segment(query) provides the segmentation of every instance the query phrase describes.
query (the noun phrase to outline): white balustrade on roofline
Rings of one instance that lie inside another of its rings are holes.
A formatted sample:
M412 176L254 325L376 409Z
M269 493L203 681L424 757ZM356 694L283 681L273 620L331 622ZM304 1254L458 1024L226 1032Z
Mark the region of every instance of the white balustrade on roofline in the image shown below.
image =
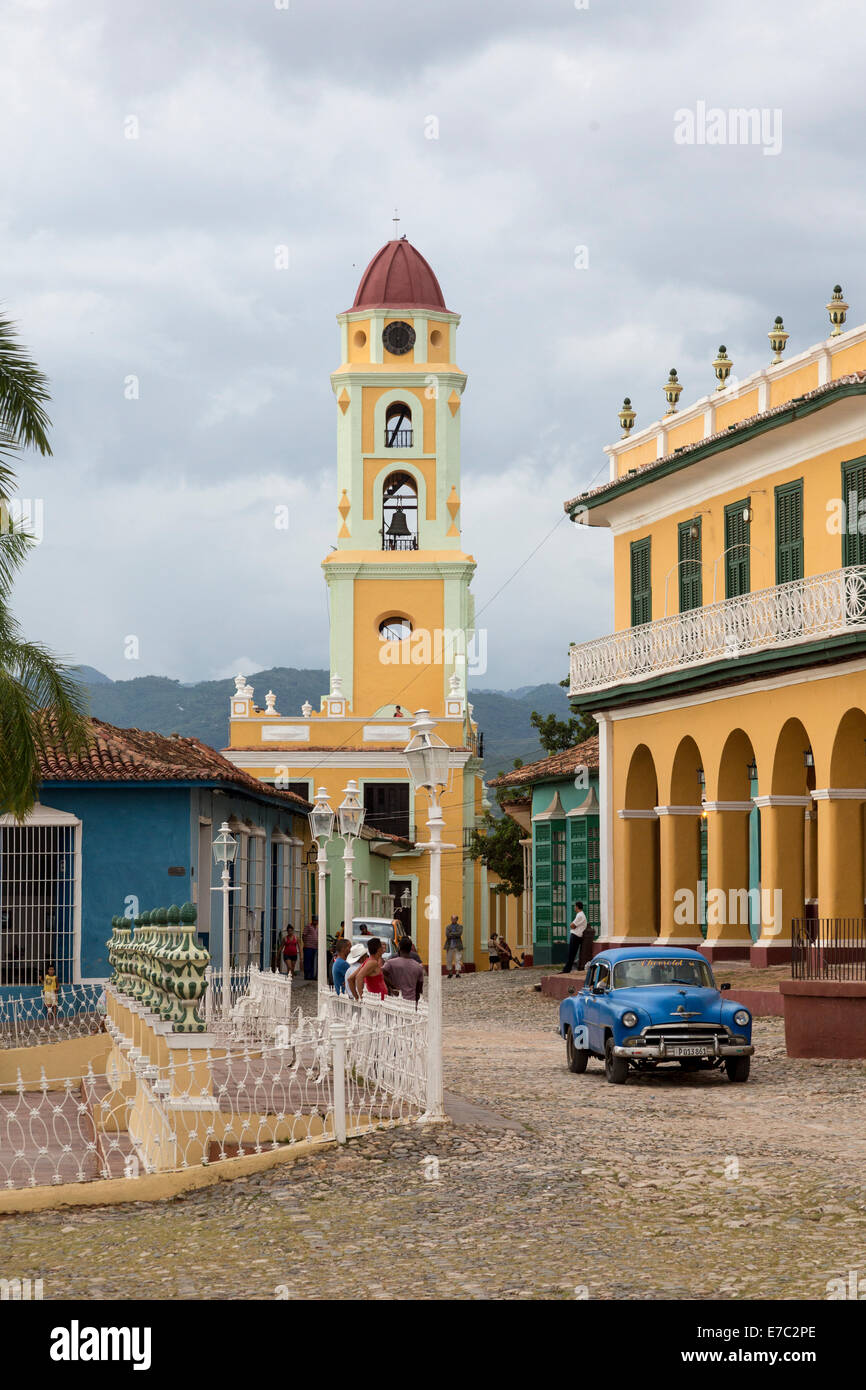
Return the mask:
M578 695L680 671L724 659L733 660L749 654L866 630L866 566L849 566L831 572L769 587L623 630L570 648L570 696Z

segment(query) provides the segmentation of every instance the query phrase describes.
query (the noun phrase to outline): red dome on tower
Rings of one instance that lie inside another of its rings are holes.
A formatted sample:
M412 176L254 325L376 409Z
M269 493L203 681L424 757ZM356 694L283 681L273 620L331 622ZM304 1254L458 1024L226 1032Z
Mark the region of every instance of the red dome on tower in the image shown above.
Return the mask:
M361 278L352 308L356 310L364 308L413 309L430 309L448 312L438 280L429 264L404 236L387 242L372 259Z

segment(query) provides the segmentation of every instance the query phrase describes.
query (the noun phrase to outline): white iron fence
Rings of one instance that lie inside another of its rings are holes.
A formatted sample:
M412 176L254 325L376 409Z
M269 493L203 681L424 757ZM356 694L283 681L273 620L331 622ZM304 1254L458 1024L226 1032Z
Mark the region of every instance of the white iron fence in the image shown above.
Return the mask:
M292 977L269 971L262 971L253 966L242 970L232 970L230 978L230 999L228 1016L224 1010L223 972L208 967L205 972L205 992L203 998L203 1013L208 1031L216 1034L222 1039L238 1044L262 1045L273 1041L278 1029L292 1028Z
M425 1106L427 1006L415 1007L398 1000L351 1002L331 994L319 1017L302 1019L296 1026L276 1025L274 1036L263 1045L238 1045L209 1034L181 1035L164 1030L154 1056L168 1054L168 1064L158 1066L143 1050L147 1029L141 1028L138 1047L108 1015L104 1026L114 1045L104 1075L89 1068L84 1077L17 1076L15 1081L0 1082L0 1187L16 1188L117 1177L135 1179L145 1174L210 1164L245 1154L262 1153L305 1140L344 1139L372 1128L413 1121ZM129 1018L147 1020L145 1009L125 1001Z
M84 984L62 984L55 994L33 989L5 993L0 999L0 1049L27 1047L62 1041L72 1038L96 1033L102 1030L105 1013L105 983L99 982Z
M570 695L577 695L722 659L734 659L747 653L840 635L848 631L866 629L866 566L852 566L778 585L649 622L570 648Z

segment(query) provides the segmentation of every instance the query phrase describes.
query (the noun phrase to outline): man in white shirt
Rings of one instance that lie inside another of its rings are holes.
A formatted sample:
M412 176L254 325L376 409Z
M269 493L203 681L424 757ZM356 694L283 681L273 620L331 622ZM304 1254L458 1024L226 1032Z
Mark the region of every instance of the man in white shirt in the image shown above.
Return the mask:
M575 903L575 915L570 929L567 961L560 973L570 973L580 952L579 969L585 961L584 943L590 944L593 938L593 934L589 928L587 918L583 910L583 903L579 901Z

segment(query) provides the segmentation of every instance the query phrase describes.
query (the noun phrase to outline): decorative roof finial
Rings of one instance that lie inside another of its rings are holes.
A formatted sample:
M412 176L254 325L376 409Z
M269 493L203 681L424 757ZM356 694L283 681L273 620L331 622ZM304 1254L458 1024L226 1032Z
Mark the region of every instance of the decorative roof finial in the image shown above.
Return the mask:
M668 405L668 409L666 415L676 414L678 399L684 387L679 383L676 368L671 368L668 381L665 384L663 389Z
M842 332L847 316L849 305L843 298L841 285L836 284L834 288L831 300L826 306L833 329L829 336L839 336Z
M716 389L718 391L725 391L728 379L731 373L733 364L729 358L724 344L719 346L717 358L713 361L713 367L719 383Z
M774 321L774 325L768 334L772 351L776 354L772 359L772 364L780 363L789 335L784 329L782 316L777 316Z
M623 401L622 409L618 412L618 416L623 432L622 438L628 437L634 425L636 417L636 413L631 405L631 401L629 397L625 397Z
M276 696L272 690L269 690L266 695L267 714L276 714L275 706Z

